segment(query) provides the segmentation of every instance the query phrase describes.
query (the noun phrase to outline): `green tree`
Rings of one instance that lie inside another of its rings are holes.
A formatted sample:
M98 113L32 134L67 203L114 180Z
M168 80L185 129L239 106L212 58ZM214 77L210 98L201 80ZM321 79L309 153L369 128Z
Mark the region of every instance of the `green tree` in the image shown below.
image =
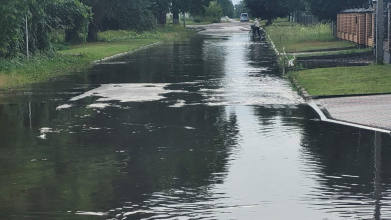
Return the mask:
M175 24L179 24L179 13L184 12L189 12L193 15L201 15L205 13L206 9L206 8L210 3L211 0L172 0L172 4L171 11L173 14L173 23Z
M206 8L205 16L207 19L213 22L220 22L223 15L223 11L221 6L216 2L218 1L212 1L207 9Z
M211 1L212 0L191 0L190 4L190 8L189 11L192 15L196 16L200 16L204 15L205 12L207 7L208 7Z
M109 22L103 23L103 30L109 29L132 30L142 31L152 29L156 23L152 8L152 2L144 0L110 0L111 7L105 17Z
M166 14L170 11L171 1L172 0L155 0L151 3L153 11L153 12L159 23L160 24L165 24L166 22Z
M242 13L247 13L248 11L243 2L244 1L240 1L239 3L235 5L235 13L234 17L239 18Z
M291 12L299 10L302 8L303 4L301 0L244 0L244 3L248 9L252 16L253 16L264 19L268 21L267 24L271 24L273 19L275 19L279 17L284 17L288 16Z
M346 0L342 1L338 0L306 0L304 1L308 4L309 10L312 14L316 15L321 20L336 20L337 14L341 11L345 9L353 8L354 7L363 7L364 5L368 6L368 0Z
M28 22L29 38L29 53L35 53L39 50L43 52L50 49L50 37L52 32L57 29L65 29L67 33L72 33L72 36L77 36L81 33L87 30L87 25L89 21L91 14L90 8L81 3L76 0L16 0L7 0L0 5L0 57L7 57L14 56L20 53L25 53L26 49L25 36L25 19L27 18Z
M218 0L217 3L220 4L221 7L223 11L223 16L234 17L234 6L231 0Z
M87 40L91 42L98 40L98 32L104 30L108 30L131 29L141 31L151 29L154 27L155 23L154 9L157 9L158 5L164 12L168 3L164 1L142 0L80 0L84 3L92 7L93 14L93 19L89 26L88 36ZM162 4L160 6L156 3Z

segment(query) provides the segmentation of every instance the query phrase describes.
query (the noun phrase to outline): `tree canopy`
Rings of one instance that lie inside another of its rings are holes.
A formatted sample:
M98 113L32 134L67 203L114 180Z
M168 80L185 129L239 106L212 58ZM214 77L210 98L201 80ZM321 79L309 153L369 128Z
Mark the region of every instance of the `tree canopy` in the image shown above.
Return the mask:
M29 52L34 53L38 51L44 51L50 48L50 37L52 32L57 29L63 29L67 32L68 40L72 39L87 31L87 27L91 17L91 12L90 8L76 0L4 0L0 7L0 57L6 57L13 56L26 51L26 36L25 25L26 19L28 20L29 40Z
M342 0L344 1L336 0L305 0L308 5L309 9L310 12L315 15L321 20L336 20L336 15L341 11L345 9L347 9L355 7L359 7L368 6L368 0Z
M262 18L269 21L269 23L274 19L278 17L284 17L288 16L291 12L296 11L305 11L317 16L321 20L336 20L337 13L344 9L358 7L368 6L368 0L343 0L345 1L337 0L244 0L245 5L253 16Z
M179 13L187 12L195 16L213 17L214 20L220 20L219 16L238 17L240 13L248 12L254 17L261 18L269 22L278 17L285 17L294 11L307 11L317 16L321 20L334 20L338 12L344 9L358 6L362 7L369 2L365 0L244 0L234 7L231 0L103 0L2 0L0 7L0 57L14 56L20 53L26 53L25 20L28 19L28 29L30 33L29 46L29 52L45 51L51 47L50 41L51 35L55 30L65 30L66 41L73 41L86 36L88 41L98 41L98 32L106 30L134 30L141 31L153 29L157 22L164 25L167 12L173 12L174 24L179 22Z
M300 0L244 0L244 3L251 14L253 16L264 19L269 21L269 23L274 19L280 17L284 17L288 16L291 12L298 10L302 5L302 1Z
M237 5L236 3L234 7L235 8L235 12L234 17L238 18L243 13L248 13L248 10L243 2L244 1L240 1Z
M234 17L234 6L231 0L218 0L217 2L221 7L223 11L223 16Z
M209 6L206 10L205 16L211 21L216 22L216 20L220 21L220 20L223 15L223 10L220 4L219 5L217 1L212 1Z

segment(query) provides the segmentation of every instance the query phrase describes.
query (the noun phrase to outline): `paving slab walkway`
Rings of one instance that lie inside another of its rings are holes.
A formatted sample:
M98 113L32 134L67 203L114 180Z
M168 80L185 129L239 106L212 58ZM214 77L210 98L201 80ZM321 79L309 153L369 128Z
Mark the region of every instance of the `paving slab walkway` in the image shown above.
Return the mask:
M317 100L317 104L321 107L322 111L330 118L337 120L371 127L384 129L391 130L391 95L372 95L370 96L352 96L348 97L328 98L321 98Z

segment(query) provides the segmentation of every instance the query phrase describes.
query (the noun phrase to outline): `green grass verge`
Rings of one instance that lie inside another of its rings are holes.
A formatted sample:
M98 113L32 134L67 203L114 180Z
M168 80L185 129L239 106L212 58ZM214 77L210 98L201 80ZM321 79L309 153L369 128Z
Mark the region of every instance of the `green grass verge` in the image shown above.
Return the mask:
M66 50L60 51L60 54L65 55L72 55L70 56L80 55L86 58L87 60L92 61L97 60L117 54L126 52L134 50L144 46L159 42L159 39L134 39L134 40L119 42L106 42L90 43L83 45L79 45L73 46Z
M294 77L302 87L306 89L310 95L314 96L335 95L371 94L382 93L391 93L391 65L369 65L371 66L359 67L349 67L325 68L306 70L288 73L288 77Z
M186 25L208 25L213 23L211 22L206 21L202 22L198 22L190 21L186 21Z
M298 57L306 57L319 56L336 55L341 55L358 54L362 54L370 52L373 52L373 49L371 48L366 48L362 49L351 49L347 50L335 51L311 53L301 54L295 56Z
M346 41L340 41L334 38L332 31L329 24L319 24L306 26L293 23L281 19L276 21L270 26L266 26L265 29L267 33L270 37L279 51L282 52L285 46L285 51L290 53L297 52L302 52L316 50L337 49L341 48L354 47L355 45L354 43Z
M290 43L282 42L277 40L277 42L274 42L279 51L282 51L282 49L285 45L285 51L290 53L301 52L311 51L320 50L318 51L325 50L334 49L338 50L339 49L348 48L356 46L354 43L346 41L333 40L327 41L309 41L297 43Z
M113 55L130 51L158 42L167 42L185 39L194 35L194 31L181 27L169 27L165 28L161 28L153 32L149 32L139 33L131 31L112 31L100 33L98 38L104 42L90 43L65 47L66 49L49 55L33 57L30 61L26 61L22 58L18 59L0 59L0 89L5 89L17 87L34 83L43 82L55 77L63 75L67 75L82 71L90 67L93 61L105 58Z

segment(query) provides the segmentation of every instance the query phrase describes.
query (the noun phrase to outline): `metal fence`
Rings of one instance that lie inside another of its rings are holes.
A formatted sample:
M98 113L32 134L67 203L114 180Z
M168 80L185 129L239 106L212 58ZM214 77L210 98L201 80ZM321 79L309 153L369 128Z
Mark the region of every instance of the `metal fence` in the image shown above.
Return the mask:
M307 25L315 24L319 23L319 21L317 17L313 15L308 15L302 12L293 12L291 15L291 22L295 22L300 24Z

